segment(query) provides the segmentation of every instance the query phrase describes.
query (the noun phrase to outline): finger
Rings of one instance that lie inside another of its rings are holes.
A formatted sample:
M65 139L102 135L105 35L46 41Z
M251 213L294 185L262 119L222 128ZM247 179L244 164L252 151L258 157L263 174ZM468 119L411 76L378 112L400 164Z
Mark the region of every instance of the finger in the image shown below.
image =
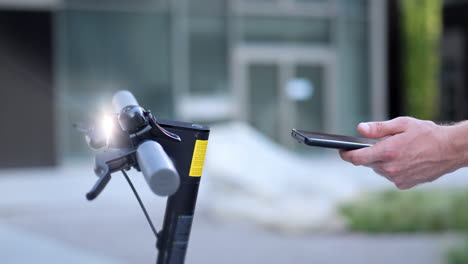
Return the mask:
M341 150L340 155L342 159L351 163L356 166L366 166L370 167L372 164L383 160L383 156L381 151L378 150L380 149L378 146L374 145L375 146L349 151L345 151Z
M350 151L340 150L338 151L341 158L346 161L350 162L349 158L349 154L346 154Z
M397 188L401 190L405 190L410 189L417 185L416 183L406 183L402 184L395 184Z
M359 133L366 137L374 139L378 139L386 136L393 135L404 132L408 128L408 124L411 120L411 118L405 117L399 117L388 121L378 122L359 123L358 128Z
M379 175L387 179L388 181L393 182L393 180L385 174L386 173L378 168L373 168L374 172Z

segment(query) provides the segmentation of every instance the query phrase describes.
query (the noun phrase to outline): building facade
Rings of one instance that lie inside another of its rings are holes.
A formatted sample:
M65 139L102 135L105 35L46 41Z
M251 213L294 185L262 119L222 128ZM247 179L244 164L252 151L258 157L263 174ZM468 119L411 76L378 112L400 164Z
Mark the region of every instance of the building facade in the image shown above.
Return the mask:
M326 132L354 134L356 123L363 121L387 118L385 67L386 63L385 30L385 0L212 0L104 1L69 0L63 1L48 1L34 8L51 12L53 24L53 86L58 156L63 157L78 155L86 150L81 138L71 127L74 121L90 121L101 113L116 90L127 89L133 91L142 105L152 110L157 116L211 124L224 121L238 120L247 122L277 142L287 146L292 144L289 134L291 127Z

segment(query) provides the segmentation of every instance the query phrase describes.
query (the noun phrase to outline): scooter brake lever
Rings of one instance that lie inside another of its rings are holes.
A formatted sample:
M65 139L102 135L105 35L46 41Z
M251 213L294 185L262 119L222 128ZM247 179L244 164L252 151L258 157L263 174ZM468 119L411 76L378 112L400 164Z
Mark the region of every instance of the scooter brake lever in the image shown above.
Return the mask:
M90 201L94 200L102 191L106 186L110 180L111 178L111 174L107 166L107 169L105 173L101 176L100 176L95 184L90 191L86 194L86 198Z
M95 173L99 178L91 190L91 191L86 194L86 198L91 201L95 199L102 191L110 180L111 178L111 173L122 170L127 169L135 165L135 162L131 155L135 153L135 149L126 149L122 150L108 150L100 153L96 155L95 164Z

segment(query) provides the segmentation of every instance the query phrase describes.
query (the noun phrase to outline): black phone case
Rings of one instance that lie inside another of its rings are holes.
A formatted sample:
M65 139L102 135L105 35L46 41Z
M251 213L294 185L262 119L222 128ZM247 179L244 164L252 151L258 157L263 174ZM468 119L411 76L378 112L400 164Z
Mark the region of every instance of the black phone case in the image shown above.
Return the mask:
M357 142L353 142L337 140L323 139L318 138L308 137L301 133L300 131L293 129L291 135L297 141L305 144L311 146L327 148L339 149L344 150L354 150L366 147L371 147L374 143L372 142L367 143ZM333 135L329 134L315 133L329 136L333 136L344 137L344 136ZM354 137L345 137L352 140ZM355 139L358 140L358 138Z

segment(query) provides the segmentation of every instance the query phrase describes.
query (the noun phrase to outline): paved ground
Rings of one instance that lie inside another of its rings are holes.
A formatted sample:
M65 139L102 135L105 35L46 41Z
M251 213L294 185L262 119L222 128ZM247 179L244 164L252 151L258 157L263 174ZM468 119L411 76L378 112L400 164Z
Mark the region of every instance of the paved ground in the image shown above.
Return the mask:
M190 247L187 258L187 263L342 263L422 263L429 264L442 263L443 249L450 240L448 237L429 235L370 236L358 234L319 234L300 237L289 237L263 231L252 227L238 225L223 225L211 222L203 217L198 217L193 229ZM120 210L94 209L89 212L84 211L64 214L51 212L39 215L19 216L4 220L0 226L1 263L155 263L154 240L138 211L124 216Z
M67 167L56 169L0 171L0 263L153 263L155 258L154 239L136 202L122 178L115 177L101 196L94 202L90 203L85 200L84 194L92 186L92 174L85 166ZM290 236L273 233L260 228L238 223L225 224L213 221L205 211L208 196L200 200L192 232L192 236L186 263L369 263L420 263L429 264L442 263L443 251L448 244L453 243L453 236L443 235L411 235L373 236L349 233L319 233L300 236ZM135 183L158 226L160 226L164 205L164 199L154 197L147 189L146 185L141 178L135 177Z

